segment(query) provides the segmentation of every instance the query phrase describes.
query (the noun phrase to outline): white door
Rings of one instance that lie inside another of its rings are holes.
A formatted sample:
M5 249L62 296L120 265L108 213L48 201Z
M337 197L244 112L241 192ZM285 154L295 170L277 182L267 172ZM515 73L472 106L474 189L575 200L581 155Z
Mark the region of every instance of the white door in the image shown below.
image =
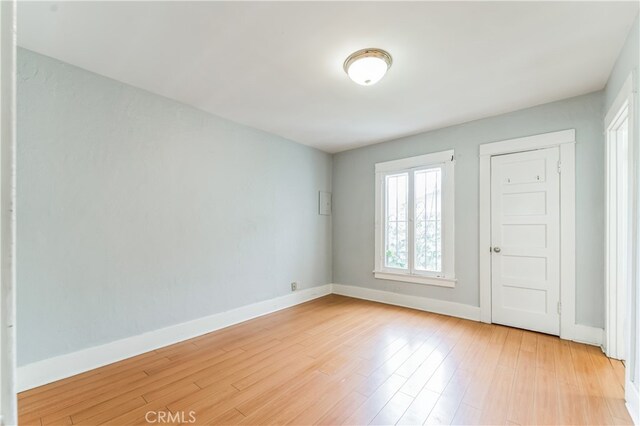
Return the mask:
M559 335L560 321L559 311L560 281L560 223L558 147L540 150L496 156L491 158L491 227L492 249L492 322L555 335Z

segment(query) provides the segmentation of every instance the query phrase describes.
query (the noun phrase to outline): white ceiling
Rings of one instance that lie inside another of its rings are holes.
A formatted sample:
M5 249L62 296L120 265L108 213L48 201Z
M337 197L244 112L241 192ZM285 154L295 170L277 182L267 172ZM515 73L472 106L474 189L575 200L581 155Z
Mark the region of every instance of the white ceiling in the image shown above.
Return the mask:
M217 115L330 152L334 152L536 105L602 89L638 10L638 3L588 2L553 3L477 2L38 2L18 2L18 45L109 77L194 106ZM351 82L341 68L344 60L353 51L367 47L380 47L392 53L394 64L385 78L375 86L364 87Z

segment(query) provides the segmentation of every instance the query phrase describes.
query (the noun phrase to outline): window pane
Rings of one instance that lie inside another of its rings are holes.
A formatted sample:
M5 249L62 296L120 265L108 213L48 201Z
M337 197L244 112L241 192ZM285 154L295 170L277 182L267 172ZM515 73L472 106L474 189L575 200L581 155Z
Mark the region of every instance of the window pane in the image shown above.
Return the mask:
M407 269L408 263L408 173L400 174L386 176L385 187L386 192L385 197L386 203L385 208L386 212L385 229L385 267Z
M442 218L441 214L442 198L442 168L434 168L414 172L415 228L415 239L414 262L416 270L434 272L442 272Z

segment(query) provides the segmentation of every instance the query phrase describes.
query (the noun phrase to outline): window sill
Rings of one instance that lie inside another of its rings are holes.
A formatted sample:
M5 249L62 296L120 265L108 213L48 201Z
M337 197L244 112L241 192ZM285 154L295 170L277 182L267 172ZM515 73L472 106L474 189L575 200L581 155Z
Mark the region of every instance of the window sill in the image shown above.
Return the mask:
M448 278L432 277L417 275L402 274L387 272L374 271L374 277L377 279L381 279L405 282L417 284L430 285L443 287L454 288L457 280L453 278Z

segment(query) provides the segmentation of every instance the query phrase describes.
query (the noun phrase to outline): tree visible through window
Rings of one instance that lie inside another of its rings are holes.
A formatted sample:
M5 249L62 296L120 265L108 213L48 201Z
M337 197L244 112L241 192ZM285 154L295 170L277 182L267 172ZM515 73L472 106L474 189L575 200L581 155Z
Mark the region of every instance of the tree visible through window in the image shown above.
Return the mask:
M415 269L422 271L441 272L442 258L441 189L441 168L432 168L413 172L388 175L385 182L386 194L385 255L385 266L390 268L407 269L409 253L409 207L408 202L409 180L412 179L414 188L413 209Z
M394 268L406 269L408 265L408 173L387 176L386 181L387 194L386 199L386 236L385 240L386 244L386 258L385 262L387 267Z
M436 168L414 172L415 188L414 192L415 218L415 269L424 271L442 272L442 260L441 187L441 168Z

